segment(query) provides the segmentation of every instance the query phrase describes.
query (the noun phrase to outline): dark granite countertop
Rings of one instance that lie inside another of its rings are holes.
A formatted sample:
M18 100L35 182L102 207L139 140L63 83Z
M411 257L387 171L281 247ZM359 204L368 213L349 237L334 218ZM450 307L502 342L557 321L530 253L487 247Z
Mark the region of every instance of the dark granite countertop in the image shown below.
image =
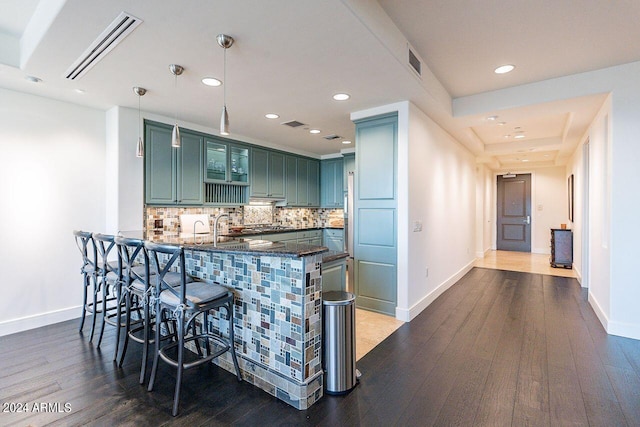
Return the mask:
M225 236L219 237L218 243L213 244L213 234L198 234L194 235L189 233L180 235L175 233L162 233L156 234L152 232L147 234L146 239L158 243L181 245L187 249L208 252L220 252L244 254L290 257L301 257L328 252L327 248L323 246L300 244L293 242L274 242L256 239L237 238Z
M334 251L330 250L328 251L323 253L323 263L326 263L335 261L349 257L349 253L342 251Z
M219 235L227 237L232 237L234 238L239 237L256 236L268 234L274 234L294 232L307 231L319 230L328 229L345 229L342 227L332 227L334 226L323 227L292 228L285 227L279 228L266 228L262 229L254 228L247 226L243 231L239 232L229 232Z

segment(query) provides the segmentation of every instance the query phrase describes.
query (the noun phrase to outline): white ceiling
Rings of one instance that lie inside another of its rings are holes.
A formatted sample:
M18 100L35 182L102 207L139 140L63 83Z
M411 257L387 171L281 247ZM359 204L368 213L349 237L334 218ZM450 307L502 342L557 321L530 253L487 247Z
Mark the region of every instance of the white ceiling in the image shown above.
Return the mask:
M0 87L41 95L105 110L115 105L137 108L137 98L131 87L142 86L149 90L142 100L142 110L172 118L178 111L178 119L214 130L219 122L223 89L204 86L199 80L206 75L223 78L223 51L214 40L218 33L231 34L237 41L227 52L227 101L231 123L231 137L274 144L300 153L326 155L355 145L341 145L341 139L354 140L354 127L349 118L350 112L410 99L483 160L494 167L527 166L563 164L605 99L606 94L496 112L498 120L488 122L484 114L453 118L450 99L639 60L640 52L640 1L605 2L594 0L515 2L434 1L374 0L223 1L111 0L0 0ZM75 81L67 81L62 74L122 10L139 18L144 22L87 74ZM400 59L404 53L390 48L395 32L384 33L386 20L395 24L402 34L438 80L430 80L427 71L420 82ZM279 125L295 119L322 131L317 135ZM168 67L172 62L185 66L185 73L178 78L178 91ZM493 68L504 63L515 63L516 71L502 76L494 75ZM352 94L350 101L336 102L330 97L339 91ZM517 141L504 135L514 135L522 129L527 137ZM371 26L371 17L384 10L386 15L378 15L379 26ZM332 133L344 137L329 142L321 137ZM263 118L268 111L281 115L276 121ZM36 85L25 80L27 74L43 80Z

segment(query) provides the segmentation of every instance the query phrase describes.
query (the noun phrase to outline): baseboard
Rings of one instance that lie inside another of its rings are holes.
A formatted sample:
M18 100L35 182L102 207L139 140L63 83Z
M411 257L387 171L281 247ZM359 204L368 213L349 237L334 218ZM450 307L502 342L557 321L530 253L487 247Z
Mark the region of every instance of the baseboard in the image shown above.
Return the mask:
M609 333L609 321L607 316L600 306L597 300L591 292L588 292L588 301L603 326L605 330Z
M609 328L607 329L607 333L631 339L640 340L640 324L634 324L624 323L613 321L609 321Z
M24 331L72 319L79 318L81 313L81 306L78 306L24 317L0 322L0 336L2 336Z
M419 314L427 307L438 297L464 276L467 273L474 267L474 261L472 261L442 283L419 301L408 309L396 308L396 319L409 322Z

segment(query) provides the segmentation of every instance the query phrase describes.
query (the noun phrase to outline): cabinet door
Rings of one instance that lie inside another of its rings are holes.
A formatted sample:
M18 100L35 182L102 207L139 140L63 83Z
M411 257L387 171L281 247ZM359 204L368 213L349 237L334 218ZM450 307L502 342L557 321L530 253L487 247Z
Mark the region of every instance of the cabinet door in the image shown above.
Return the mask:
M203 137L199 135L185 131L181 131L181 147L176 149L177 171L177 203L182 204L201 204L204 202L202 157L203 155Z
M297 158L293 156L286 156L285 161L285 196L287 200L287 206L296 206L298 202L298 196L297 192L298 186L297 161Z
M307 205L311 207L316 207L320 206L320 186L319 167L320 169L319 161L313 160L308 160L308 179L307 183L308 191L308 201Z
M206 146L205 171L206 169L205 181L215 183L227 183L228 151L228 144L224 143L224 142L207 139Z
M309 161L306 159L298 158L297 161L297 206L307 206L309 202L308 182L309 180Z
M343 163L342 159L333 159L329 160L321 161L321 167L320 171L321 177L321 206L324 207L331 208L342 207L343 203Z
M269 174L268 186L268 197L285 198L285 158L284 154L273 152L269 153L268 176Z
M249 184L249 148L247 147L230 144L229 148L230 156L230 177L229 179L231 183L240 184Z
M269 152L266 150L251 148L251 189L250 193L252 197L268 197L268 177L269 171L268 167L269 157Z
M146 123L145 128L145 200L147 204L172 204L176 202L176 166L174 150L171 145L171 134L172 128L167 125L154 124Z

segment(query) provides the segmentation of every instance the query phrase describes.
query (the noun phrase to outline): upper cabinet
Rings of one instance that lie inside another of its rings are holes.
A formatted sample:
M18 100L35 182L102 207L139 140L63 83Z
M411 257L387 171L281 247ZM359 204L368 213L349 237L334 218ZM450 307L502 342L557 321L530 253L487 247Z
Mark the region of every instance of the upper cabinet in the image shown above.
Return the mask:
M150 204L156 204L169 205L173 204L194 205L202 204L204 200L202 159L203 145L203 137L185 129L181 129L181 148L175 148L171 146L171 138L172 126L153 122L145 122L145 203Z
M343 173L343 158L337 158L335 159L323 160L321 163L321 207L332 208L342 208L344 204Z
M319 161L313 159L297 157L296 162L296 192L295 197L296 201L295 205L288 200L288 205L292 206L307 207L318 207L320 204L320 177L319 173L320 167Z
M206 138L205 178L205 182L212 183L223 183L243 185L249 185L249 155L250 149L244 146L227 142L217 138Z
M278 198L285 199L285 155L278 152L256 148L251 148L251 197Z

